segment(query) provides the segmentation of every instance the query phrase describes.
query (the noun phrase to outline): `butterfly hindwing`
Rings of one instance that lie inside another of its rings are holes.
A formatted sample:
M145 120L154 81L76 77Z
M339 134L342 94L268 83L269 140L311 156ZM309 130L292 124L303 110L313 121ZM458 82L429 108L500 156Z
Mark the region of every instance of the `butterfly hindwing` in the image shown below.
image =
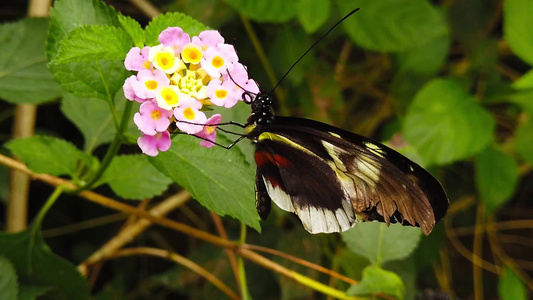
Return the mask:
M265 189L275 203L284 210L293 211L299 216L306 229L311 232L334 232L347 230L354 224L356 217L362 221L376 220L388 223L401 223L405 225L420 226L426 235L431 231L436 220L442 218L448 208L448 200L441 186L427 171L390 148L365 138L319 122L305 119L276 117L275 122L264 127L256 139L256 160L258 164L258 172L263 178Z

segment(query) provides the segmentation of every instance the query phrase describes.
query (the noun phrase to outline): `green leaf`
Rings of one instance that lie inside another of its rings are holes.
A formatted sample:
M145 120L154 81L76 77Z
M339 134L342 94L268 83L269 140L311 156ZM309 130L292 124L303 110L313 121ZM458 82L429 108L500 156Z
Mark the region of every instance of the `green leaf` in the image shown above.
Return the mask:
M296 14L296 5L294 1L279 0L261 1L235 0L226 0L227 3L240 13L252 20L260 22L283 23L293 18Z
M404 285L400 277L396 274L392 272L384 270L376 266L368 266L363 272L363 279L357 284L350 287L347 292L348 295L371 295L378 292L394 296L398 299L404 299L405 289Z
M47 53L48 61L51 61L57 54L59 50L61 40L71 31L77 27L85 25L103 25L122 26L117 18L118 14L112 7L108 6L103 2L98 0L81 1L77 0L59 0L54 2L54 6L50 11L51 24L47 44Z
M510 95L509 98L510 101L518 105L523 109L527 111L530 115L533 115L533 90L525 90Z
M406 141L417 148L425 163L429 165L438 164L444 164L467 158L483 149L491 140L495 125L493 119L490 114L476 103L474 98L466 93L457 83L451 80L435 79L424 86L418 93L408 109L403 126L403 135Z
M515 135L515 139L513 145L517 153L525 160L531 165L533 165L533 120L530 119L527 123L521 125L517 130Z
M18 300L18 296L19 288L17 280L17 275L15 270L13 266L10 261L6 258L0 255L0 299L7 300Z
M158 37L161 32L165 29L169 27L177 26L183 29L183 31L191 36L196 36L202 31L210 29L203 24L192 18L184 14L180 13L165 13L167 14L160 15L155 18L146 26L145 31L146 41L146 45L153 46L159 44Z
M57 82L61 85L64 90L71 92L77 96L82 97L94 97L108 100L112 99L116 92L121 89L126 77L131 73L124 69L123 60L95 60L88 62L74 62L62 64L54 64L49 67ZM76 28L85 25L108 25L120 27L121 25L117 18L118 14L113 8L106 6L103 2L96 0L88 1L66 0L55 1L54 6L51 11L51 25L48 37L47 46L47 56L49 61L52 61L58 53L63 38Z
M476 167L475 171L477 187L482 201L490 214L508 201L513 194L518 183L519 175L519 167L517 161L510 155L490 147L478 154L475 161Z
M254 171L246 162L243 155L239 150L234 148L227 150L219 147L205 148L199 146L199 140L191 136L182 135L173 138L171 147L167 152L163 152L150 160L158 169L190 192L192 196L208 209L222 216L229 215L260 231L259 218L255 208ZM222 138L220 143L230 143Z
M533 87L533 70L529 70L526 74L523 75L512 84L512 88L520 90L527 89L532 89Z
M128 33L135 46L142 48L144 45L145 39L145 35L143 30L140 24L135 20L127 16L122 15L118 15L118 19L121 24L123 29Z
M33 136L31 137L14 140L7 143L6 146L9 149L26 164L32 170L37 173L44 173L57 176L62 175L68 175L75 177L81 161L86 166L93 166L95 158L79 150L72 144L64 140L58 138L47 136Z
M39 231L32 240L28 230L17 233L0 233L0 254L9 259L17 271L20 285L51 286L55 288L49 292L47 299L64 300L76 299L79 300L89 300L88 284L78 271L74 265L60 257L53 254L43 240Z
M147 155L125 155L115 157L103 175L101 182L107 182L117 195L123 198L128 199L140 200L157 196L166 190L172 181L156 169L148 160Z
M53 73L54 77L66 91L70 92L79 97L106 99L107 100L112 99L117 92L122 89L125 80L131 73L125 69L122 60L114 60L110 61L102 60L96 60L88 62L74 62L66 64L58 64L50 65L50 69Z
M19 299L17 300L35 300L51 291L55 287L51 286L40 286L26 285L22 285L20 286Z
M331 0L299 0L296 2L297 8L297 16L300 23L304 29L308 33L313 33L325 23L328 18L330 14Z
M97 147L102 144L108 143L113 140L116 130L110 110L109 104L100 99L92 98L79 98L69 93L65 93L61 105L61 110L66 117L80 130L84 137L84 151L91 152ZM122 92L119 92L115 98L115 107L117 114L121 116L127 100L123 97ZM128 132L135 136L139 136L139 131L134 123L130 121ZM127 118L133 119L133 114L138 111L139 104L134 103L134 107L132 110L132 115Z
M418 74L432 74L438 71L438 70L445 61L450 45L450 36L447 34L443 34L428 41L418 47L413 48L403 52L398 53L397 57L399 65L399 71L411 71Z
M516 275L512 270L506 267L500 277L498 284L498 293L501 300L524 300L528 299L528 292L522 281Z
M45 52L45 42L49 24L48 20L44 19L24 19L18 22L0 25L0 64L0 98L11 103L28 103L37 104L55 99L60 95L60 88L54 80L47 67Z
M528 0L505 0L503 9L504 14L503 21L504 37L515 54L520 58L531 65L533 65L533 33L531 29L533 26L533 18L530 17L533 15L533 2Z
M409 227L405 227L399 224L391 224L388 228L385 223L371 222L357 224L351 229L340 234L350 250L368 259L374 264L380 265L388 261L403 259L411 254L417 246L420 240L421 232L420 228Z
M399 52L421 46L440 36L448 35L448 29L444 21L434 7L427 0L383 0L379 1L371 0L364 0L358 1L356 6L353 2L348 1L338 0L337 3L343 15L359 6L362 9L356 13L357 15L349 18L343 22L344 27L352 40L359 45L368 49L385 52Z
M366 258L346 249L344 249L340 254L335 256L335 264L339 266L340 268L344 270L344 274L345 274L349 277L359 281L362 279L362 273L365 268L370 265L370 261Z
M59 52L55 58L51 61L51 65L56 65L67 64L73 62L88 62L98 60L124 60L126 55L132 46L132 42L130 36L123 30L119 28L106 25L85 25L73 29L67 36L62 39Z

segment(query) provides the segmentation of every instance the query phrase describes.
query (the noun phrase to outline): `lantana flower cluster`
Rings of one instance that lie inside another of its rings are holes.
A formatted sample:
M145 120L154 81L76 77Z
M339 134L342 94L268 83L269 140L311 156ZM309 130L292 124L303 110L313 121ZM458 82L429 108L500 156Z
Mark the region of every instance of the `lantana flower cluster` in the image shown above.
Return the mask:
M173 121L182 132L201 138L200 146L213 147L216 136L216 127L223 117L219 114L215 114L208 118L202 109L208 105L222 106L230 109L241 100L244 92L258 93L259 89L256 83L248 78L246 67L239 62L234 46L224 43L224 39L217 30L207 30L192 38L179 27L169 27L160 33L158 40L161 44L151 47L133 47L126 56L124 64L126 69L138 73L127 78L123 86L124 94L127 99L141 103L140 109L134 116L134 121L142 135L138 140L138 145L145 154L155 156L161 151L166 151L170 148L171 142L169 127Z

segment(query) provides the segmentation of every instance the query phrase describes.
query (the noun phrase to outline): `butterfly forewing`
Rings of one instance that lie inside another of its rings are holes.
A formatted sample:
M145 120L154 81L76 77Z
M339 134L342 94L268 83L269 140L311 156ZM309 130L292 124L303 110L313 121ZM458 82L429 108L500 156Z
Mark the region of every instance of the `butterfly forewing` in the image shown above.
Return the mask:
M442 218L448 208L448 200L438 181L421 167L390 148L364 137L318 122L305 119L276 117L274 121L257 129L253 139L257 146L255 157L258 165L258 173L256 181L256 191L266 191L272 200L282 209L296 213L307 230L313 233L344 231L352 227L356 220L365 221L377 220L388 223L401 223L405 225L420 226L425 234L430 233L436 221ZM258 200L258 209L265 207L265 201Z

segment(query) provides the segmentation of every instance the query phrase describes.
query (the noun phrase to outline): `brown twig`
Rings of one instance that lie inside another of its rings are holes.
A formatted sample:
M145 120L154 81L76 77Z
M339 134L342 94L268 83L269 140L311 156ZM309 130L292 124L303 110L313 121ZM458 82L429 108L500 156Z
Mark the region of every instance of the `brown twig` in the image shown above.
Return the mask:
M235 253L229 249L225 249L226 255L227 255L233 272L237 283L240 287L240 281L237 260L235 256ZM213 212L211 212L211 216L213 220L218 233L221 238L228 240L228 237L221 219L220 216Z
M474 300L483 300L483 280L481 267L483 245L484 221L484 210L482 204L478 204L476 218L476 222L474 238L473 245L473 258L475 262L472 267L473 267Z
M237 294L214 275L208 271L192 261L176 253L160 249L155 248L143 247L139 247L135 248L131 248L119 250L107 259L127 256L142 255L150 255L172 260L173 261L188 268L203 277L232 299L241 299Z
M321 266L299 258L285 253L277 250L261 246L249 244L243 244L242 247L245 248L271 254L288 260L307 267L317 271L321 272L330 276L341 280L349 284L356 285L357 281L343 275Z

